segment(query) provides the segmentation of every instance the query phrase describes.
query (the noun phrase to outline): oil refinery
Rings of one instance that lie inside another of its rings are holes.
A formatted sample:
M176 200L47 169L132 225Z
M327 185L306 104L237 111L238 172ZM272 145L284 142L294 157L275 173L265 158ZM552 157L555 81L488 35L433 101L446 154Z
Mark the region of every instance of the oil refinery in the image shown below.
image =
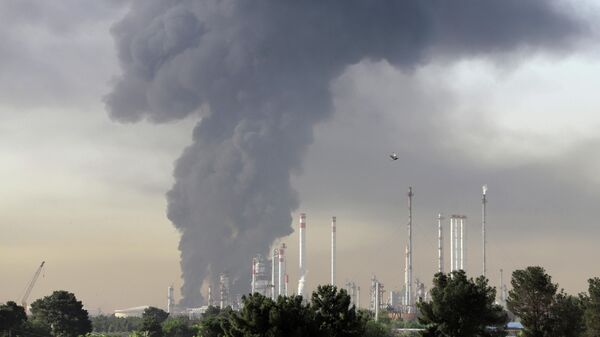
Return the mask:
M367 309L373 312L376 318L384 308L390 314L406 320L416 319L416 301L429 299L428 286L413 275L413 209L415 192L410 186L407 193L407 216L406 229L407 235L403 253L403 265L393 266L403 272L403 281L390 279L385 282L390 287L386 288L381 280L374 275L371 276L368 293L369 299ZM248 281L251 293L258 293L276 300L277 296L300 295L305 298L310 293L306 287L308 276L307 250L311 248L306 239L308 224L306 213L300 213L297 223L298 243L298 278L295 283L297 291L290 292L290 286L286 253L287 246L284 242L271 249L269 254L264 255L259 252L253 257L249 257ZM467 270L467 259L469 255L467 240L469 233L466 214L453 214L447 217L438 212L437 216L432 216L432 222L437 228L436 272L446 272L445 263L449 261L449 271ZM173 285L167 288L167 312L185 314L196 318L210 306L239 308L242 294L232 293L230 276L226 273L219 275L218 284L209 284L204 295L207 301L202 307L185 308L175 305ZM332 216L330 225L329 268L329 279L320 283L336 285L338 249L337 235L338 225L338 216ZM482 187L481 219L482 251L482 270L471 271L473 275L486 275L486 221L487 185ZM345 289L351 298L352 304L359 308L363 308L360 301L361 286L354 280L347 280L341 288ZM140 315L146 305L127 309L115 310L115 316ZM498 303L504 305L506 300L507 289L502 279L504 271L500 270L501 277ZM446 239L449 241L449 253L445 249ZM422 275L426 280L431 275ZM396 252L400 257L400 250Z

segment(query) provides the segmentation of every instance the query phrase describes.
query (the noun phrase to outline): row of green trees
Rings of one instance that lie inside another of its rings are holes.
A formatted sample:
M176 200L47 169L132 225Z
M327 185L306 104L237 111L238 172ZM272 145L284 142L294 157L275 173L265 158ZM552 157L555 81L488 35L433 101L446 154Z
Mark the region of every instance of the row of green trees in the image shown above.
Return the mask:
M535 266L513 272L511 281L512 289L507 300L508 313L500 306L494 303L496 293L495 288L489 286L486 278L469 279L463 271L456 271L450 274L435 274L434 287L431 291L431 301L418 303L420 314L419 321L427 327L421 334L425 337L453 337L506 336L505 327L510 314L520 320L524 328L522 337L600 337L600 278L590 279L588 293L583 293L576 296L568 295L556 285L542 267Z
M282 337L299 337L303 336L324 337L364 337L369 317L363 311L357 311L345 290L339 290L333 286L327 285L319 287L313 294L309 302L304 301L300 296L280 297L275 301L259 294L253 294L243 297L243 308L238 312L226 309L211 308L200 323L199 336L206 337L218 337L223 336L234 337L257 336Z
M230 308L221 309L211 306L197 325L183 317L168 318L168 313L156 308L151 307L145 310L136 331L130 334L131 337L170 337L251 336L292 337L296 336L333 337L363 337L374 328L367 325L371 315L365 311L357 311L345 290L339 290L333 286L321 286L313 293L310 301L304 301L301 296L279 297L276 301L259 294L253 294L243 297L243 308L239 311L234 311ZM92 326L87 312L73 294L65 291L57 291L50 295L32 303L30 318L25 313L25 309L13 302L0 306L0 336L38 337L43 336L71 337L86 336L105 336L98 334L92 334Z
M505 327L510 315L516 316L524 326L523 337L600 337L600 278L590 279L588 292L574 296L566 294L541 267L529 267L514 272L511 279L512 287L507 302L508 312L494 302L496 291L484 277L468 278L464 271L435 275L430 301L418 303L419 321L424 330L419 333L424 337L493 337L506 335ZM370 312L355 309L347 292L329 285L319 287L307 302L300 296L280 297L275 301L259 294L253 294L243 297L243 306L240 311L210 307L200 321L191 321L184 317L169 318L168 313L156 308L148 308L137 322L131 337L289 337L391 337L396 324L385 318L375 323ZM90 334L92 327L87 312L73 294L65 291L59 291L32 303L30 318L25 313L25 309L12 301L0 306L0 336L38 337L43 336L77 337L86 335L102 337L106 335ZM101 325L115 319L104 318L97 321L96 331L102 331Z
M92 332L92 326L87 311L83 309L82 303L76 299L75 295L66 291L56 291L51 295L37 300L31 304L31 315L28 317L24 308L11 301L0 306L0 336L45 337L49 336L76 337Z
M600 278L593 278L588 280L588 293L582 293L577 296L568 295L553 282L551 276L547 274L542 267L529 267L523 270L514 271L511 282L512 286L507 302L507 308L514 314L519 317L525 329L524 337L600 337Z

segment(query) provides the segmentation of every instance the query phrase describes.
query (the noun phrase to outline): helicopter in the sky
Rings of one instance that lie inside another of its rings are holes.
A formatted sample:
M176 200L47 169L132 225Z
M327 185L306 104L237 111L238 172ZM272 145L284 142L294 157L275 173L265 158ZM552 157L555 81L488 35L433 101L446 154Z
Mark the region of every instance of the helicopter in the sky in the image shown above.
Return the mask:
M390 154L390 157L392 161L398 160L399 158L398 154L394 152L395 153Z

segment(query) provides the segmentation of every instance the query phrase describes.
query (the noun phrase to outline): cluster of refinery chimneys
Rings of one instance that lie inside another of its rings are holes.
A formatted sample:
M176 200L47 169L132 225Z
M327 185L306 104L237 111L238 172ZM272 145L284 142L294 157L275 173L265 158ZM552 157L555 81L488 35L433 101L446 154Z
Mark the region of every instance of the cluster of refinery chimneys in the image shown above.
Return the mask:
M272 251L271 262L259 255L252 259L251 270L252 279L251 284L252 293L257 292L274 299L278 296L289 296L289 280L285 256L286 244L282 245ZM400 307L402 312L410 316L416 314L415 298L426 296L424 285L413 277L413 248L412 227L413 217L412 210L414 193L412 187L408 188L408 222L407 227L408 237L405 254L404 287ZM455 214L449 217L450 223L450 271L466 270L466 241L467 237L466 224L467 216ZM299 221L299 274L297 294L306 297L305 288L307 275L306 256L306 213L301 213ZM211 286L208 290L208 305L218 305L224 307L231 304L229 290L229 281L227 275L222 275L219 284L219 303L214 302ZM382 306L383 284L373 276L371 283L370 298L370 309L374 311L376 316ZM482 275L486 276L486 222L487 186L482 187L482 213L481 226L483 262L482 267ZM331 259L330 284L336 285L336 216L331 220ZM444 217L438 213L438 272L444 272ZM345 287L352 298L352 304L360 306L360 288L353 282L349 282ZM397 293L390 292L390 302L397 302L393 299ZM172 305L172 287L169 291L169 305ZM501 300L505 290L501 284Z
M271 262L271 276L269 281L267 269L267 262L259 255L252 259L252 274L251 289L252 293L257 292L274 299L278 296L288 296L289 292L289 277L286 271L286 266L285 253L286 245L282 243L281 247L273 250ZM302 213L300 216L299 227L299 276L297 294L305 297L305 288L307 272L306 265L306 243L305 239L306 221L306 214ZM331 284L335 284L335 234L336 218L332 217L332 247Z

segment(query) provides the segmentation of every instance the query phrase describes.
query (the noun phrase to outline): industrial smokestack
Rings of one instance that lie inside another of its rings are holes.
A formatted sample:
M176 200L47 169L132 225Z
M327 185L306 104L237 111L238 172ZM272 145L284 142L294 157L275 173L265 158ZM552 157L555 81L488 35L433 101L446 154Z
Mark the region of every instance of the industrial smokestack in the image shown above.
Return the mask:
M409 211L408 220L408 245L407 249L405 281L406 283L406 290L405 294L407 309L409 313L413 312L413 299L412 295L413 287L413 278L412 273L413 269L412 265L413 257L412 232L412 221L413 217L412 212L412 201L414 194L411 186L408 190L408 213Z
M439 274L444 272L443 250L443 233L442 220L444 219L441 213L439 213L438 216L438 270Z
M284 258L285 254L285 248L286 248L285 244L282 244L278 254L279 256L279 278L278 282L279 286L278 291L278 295L280 296L284 295L285 291L284 287L285 287L284 281L285 269L285 262Z
M482 274L485 278L486 276L487 267L486 264L486 246L487 242L486 237L486 215L487 193L487 185L483 185L482 188L482 233L483 259Z
M278 261L278 249L273 249L273 253L271 261L272 266L271 281L271 297L274 301L275 300L277 296L276 279L276 268Z
M285 277L285 287L284 289L285 293L286 298L287 297L289 296L288 293L289 276L286 272Z
M454 216L450 216L450 257L451 261L450 270L452 272L456 270L455 259L456 259L455 252L456 247L455 236L455 220Z
M336 284L336 216L332 217L331 228L331 285L335 286Z
M379 281L376 281L375 286L375 321L378 321L379 316L380 298L380 285Z
M174 308L174 301L173 290L173 286L169 286L168 288L167 301L167 312L171 314Z
M299 274L300 276L298 284L298 295L299 295L306 299L304 293L306 278L306 248L305 235L306 227L306 213L300 214L299 229Z
M208 306L213 306L213 299L212 292L212 288L210 285L208 288L207 300Z
M256 270L257 260L258 259L254 258L252 260L252 269L251 267L252 272L251 289L251 294L254 294L256 291Z
M460 269L464 271L466 271L466 227L465 222L466 218L465 216L461 216L459 222L460 220Z

